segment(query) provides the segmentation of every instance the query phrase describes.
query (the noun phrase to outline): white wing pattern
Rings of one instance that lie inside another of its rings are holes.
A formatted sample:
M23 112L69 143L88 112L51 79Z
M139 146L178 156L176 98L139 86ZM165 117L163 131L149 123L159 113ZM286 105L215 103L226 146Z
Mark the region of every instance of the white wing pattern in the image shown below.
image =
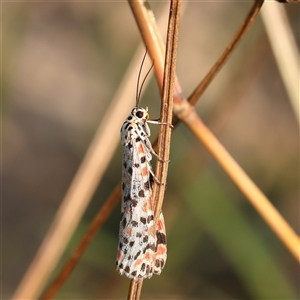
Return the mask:
M152 147L149 139L150 131L147 121L149 117L147 109L135 107L124 123L121 129L121 139L123 147L122 184L122 193L121 216L119 235L119 241L116 265L117 270L120 274L136 281L146 278L150 278L154 274L160 274L165 264L167 252L166 247L166 235L163 214L161 213L155 229L152 196L152 188L154 175L151 166L152 153L155 153Z

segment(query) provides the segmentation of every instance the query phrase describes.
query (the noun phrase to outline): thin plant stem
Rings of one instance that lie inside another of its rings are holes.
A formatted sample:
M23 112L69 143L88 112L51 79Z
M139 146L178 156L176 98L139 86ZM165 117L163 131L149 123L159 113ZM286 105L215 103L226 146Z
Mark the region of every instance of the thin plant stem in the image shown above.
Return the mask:
M288 20L287 14L284 7L277 3L267 3L264 7L261 14L271 46L279 71L287 92L289 100L299 126L300 126L300 116L299 93L300 80L299 75L299 51Z
M140 298L141 291L143 283L143 281L142 280L138 282L133 280L132 279L130 283L129 290L127 300L136 300Z
M161 122L171 124L173 107L173 91L174 83L177 48L178 35L180 8L180 1L176 0L171 0L170 8L169 21L167 33L167 45L163 79L161 113ZM158 162L156 168L156 176L160 182L166 182L170 148L171 128L167 125L161 125L159 134L158 145L158 156L163 160ZM160 213L164 195L165 185L163 184L158 186L154 184L153 197L153 202L155 204L155 223L157 222L159 214ZM140 297L143 280L136 282L132 279L129 288L128 299L133 300L138 300ZM147 16L152 16L148 12ZM136 18L141 15L140 12ZM146 21L150 19L148 17ZM135 13L134 8L133 11ZM154 62L155 58L153 58Z
M224 65L230 56L236 48L244 36L253 24L253 23L257 16L265 0L256 0L254 3L245 19L240 26L237 31L233 38L225 50L217 61L212 68L191 94L188 99L191 104L194 105L196 104L198 100L212 81Z
M76 266L79 260L98 231L99 229L105 222L118 202L121 196L121 185L117 185L94 219L87 230L84 236L80 242L70 258L58 275L55 280L43 295L40 299L47 300L52 299L52 298L62 286Z
M168 124L171 124L172 120L175 73L177 53L178 36L180 15L181 1L171 1L169 20L167 39L166 55L164 71L162 96L161 111L161 122ZM156 177L161 184L158 185L155 181L153 193L153 201L155 205L155 211L154 216L155 222L157 222L161 209L165 191L165 185L167 178L168 164L169 160L171 136L171 127L168 125L161 125L158 138L158 156L161 159L157 161L156 170Z

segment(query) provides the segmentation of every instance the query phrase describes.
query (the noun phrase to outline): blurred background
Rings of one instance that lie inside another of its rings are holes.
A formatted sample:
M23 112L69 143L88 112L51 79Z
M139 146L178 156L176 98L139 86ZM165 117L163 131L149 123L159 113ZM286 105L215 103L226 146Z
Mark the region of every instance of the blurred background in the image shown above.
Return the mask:
M111 2L2 2L2 269L2 295L4 300L11 297L39 247L121 80L141 38L127 1ZM162 274L144 282L142 295L145 299L297 299L299 295L299 269L296 261L204 148L184 126L180 125L173 133L167 192L163 207L168 236L168 261ZM259 17L238 48L195 107L207 125L293 228L299 235L299 128L277 68L262 21ZM249 10L252 2L199 2L186 2L180 26L177 73L186 98L190 94L220 56ZM119 204L93 242L57 298L62 299L125 299L130 281L118 275L115 268L120 210ZM121 147L119 146L61 262L66 261L94 216L121 178ZM148 106L152 119L159 116L160 97L156 82L153 77L142 100L142 106ZM299 6L285 5L294 35L299 39ZM166 3L150 2L155 14L159 15ZM152 139L156 136L157 128L152 127Z

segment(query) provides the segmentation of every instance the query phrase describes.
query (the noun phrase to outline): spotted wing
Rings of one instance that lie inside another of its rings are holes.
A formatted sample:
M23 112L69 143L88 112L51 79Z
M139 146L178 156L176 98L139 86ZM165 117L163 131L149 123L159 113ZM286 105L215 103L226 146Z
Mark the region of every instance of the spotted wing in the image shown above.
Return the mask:
M147 150L143 144L135 140L124 147L123 160L123 173L122 177L123 183L122 187L123 191L119 237L119 245L117 259L117 269L120 274L135 280L139 280L142 278L150 278L154 271L154 255L156 248L156 237L154 228L153 207L152 209L150 174L149 169L151 167L147 158Z

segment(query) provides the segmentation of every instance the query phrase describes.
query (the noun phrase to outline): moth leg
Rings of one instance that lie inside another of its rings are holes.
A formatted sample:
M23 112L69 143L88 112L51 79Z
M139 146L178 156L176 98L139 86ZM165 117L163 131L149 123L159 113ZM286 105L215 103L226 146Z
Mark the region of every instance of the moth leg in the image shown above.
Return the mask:
M153 148L151 143L149 139L148 138L143 140L143 141L145 144L145 145L153 155L155 155L160 162L170 162L170 160L165 160L159 157L158 155Z
M158 185L160 185L164 186L166 184L161 182L160 182L156 176L155 175L153 171L152 170L152 169L149 170L151 175L150 181L153 183L154 180Z
M167 125L172 129L175 127L170 123L164 122L160 122L159 119L154 120L156 119L152 120L147 120L148 123L162 125Z

